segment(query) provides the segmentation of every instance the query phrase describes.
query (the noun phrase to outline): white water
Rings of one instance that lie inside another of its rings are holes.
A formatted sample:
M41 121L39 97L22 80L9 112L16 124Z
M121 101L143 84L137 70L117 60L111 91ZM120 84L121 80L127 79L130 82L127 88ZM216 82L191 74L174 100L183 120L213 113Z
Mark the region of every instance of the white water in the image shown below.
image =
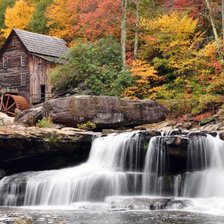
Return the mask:
M19 204L19 200L23 200L23 205L30 206L34 206L38 205L45 206L67 206L71 205L76 206L80 205L84 206L90 202L100 201L103 202L106 197L110 196L119 197L133 193L138 193L141 197L145 198L153 196L166 196L166 187L167 181L166 172L169 162L166 156L167 152L166 144L170 136L165 135L151 138L145 158L145 166L143 172L139 169L141 142L138 131L129 133L115 134L104 137L100 137L94 140L88 161L80 166L57 170L38 172L28 172L3 178L0 182L0 195L4 193L2 205L11 206ZM186 206L185 210L203 212L215 214L224 214L224 141L218 137L206 136L207 137L193 138L189 139L187 154L187 168L188 172L169 177L168 182L173 185L171 197L177 197L186 198L192 202ZM138 187L142 188L142 192L137 192ZM169 209L178 209L175 206ZM130 186L131 184L132 192L130 192Z
M70 168L58 170L38 172L30 172L3 178L0 182L0 194L1 190L5 194L3 198L3 205L17 205L17 201L19 201L21 182L26 182L24 205L68 205L74 202L81 201L96 201L103 200L106 196L113 195L121 195L127 193L128 181L126 174L124 171L125 165L130 169L132 163L136 164L135 169L137 169L138 155L138 132L132 132L116 135L112 135L95 139L92 145L91 152L88 161L82 165ZM5 188L9 188L6 191Z
M224 197L224 141L220 139L218 135L215 137L208 135L206 139L206 151L202 152L202 157L207 158L203 161L207 161L205 164L205 169L201 171L186 173L185 180L182 189L182 195L185 197ZM194 165L198 160L198 155L192 154L191 159Z

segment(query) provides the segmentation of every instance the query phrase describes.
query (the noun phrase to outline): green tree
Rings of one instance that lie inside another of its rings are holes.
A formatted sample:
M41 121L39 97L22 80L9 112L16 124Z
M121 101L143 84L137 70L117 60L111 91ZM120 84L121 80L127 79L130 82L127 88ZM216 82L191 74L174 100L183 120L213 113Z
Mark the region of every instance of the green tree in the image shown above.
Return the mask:
M45 15L47 7L54 1L52 0L40 0L37 4L36 8L32 17L31 21L29 25L29 29L34 32L36 32L44 34L48 34L49 30L49 27L47 26L48 20Z
M67 63L55 69L52 73L52 81L54 88L57 93L64 92L64 93L69 89L76 93L85 93L99 95L119 95L125 87L129 85L131 81L130 75L128 71L122 71L122 61L121 57L120 46L114 39L110 38L105 38L107 39L102 39L94 43L89 43L81 44L77 46L72 48L67 56Z

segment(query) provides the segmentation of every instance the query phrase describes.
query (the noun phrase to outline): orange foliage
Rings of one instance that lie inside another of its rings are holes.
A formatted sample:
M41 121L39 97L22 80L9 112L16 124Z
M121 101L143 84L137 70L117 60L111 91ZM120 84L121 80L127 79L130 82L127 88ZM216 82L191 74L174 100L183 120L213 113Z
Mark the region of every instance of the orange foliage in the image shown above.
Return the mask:
M162 80L164 78L159 77L154 67L150 65L147 61L135 60L133 62L131 70L132 76L134 80L135 81L134 86L129 87L123 91L123 96L128 97L132 99L142 98L147 97L152 94L160 90L161 87L153 87L153 84L157 83L157 82Z

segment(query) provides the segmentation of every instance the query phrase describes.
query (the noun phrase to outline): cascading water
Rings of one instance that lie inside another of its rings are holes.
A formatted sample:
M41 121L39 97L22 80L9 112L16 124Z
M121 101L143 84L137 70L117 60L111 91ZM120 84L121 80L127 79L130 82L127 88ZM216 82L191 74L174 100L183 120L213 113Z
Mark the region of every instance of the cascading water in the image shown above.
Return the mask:
M190 164L190 168L196 170L200 165L205 169L186 173L181 188L181 195L185 197L224 197L224 141L220 139L218 134L216 137L210 136L212 135L207 135L207 137L203 139L203 142L200 138L200 147L194 148L194 151L189 149L191 154L190 158L191 160Z
M224 197L224 141L220 139L218 134L216 137L207 134L191 133L170 133L157 136L151 138L146 151L144 148L144 142L139 131L119 134L114 134L104 137L99 137L94 140L91 149L88 161L81 165L74 167L64 169L38 172L27 172L5 177L0 180L0 205L8 206L21 205L69 205L76 202L87 201L103 201L107 196L138 195L142 197L147 196L161 196L178 197L197 198ZM183 139L187 149L181 148L180 143ZM179 160L178 153L182 154L182 160ZM177 145L179 152L177 153Z
M7 206L22 205L68 205L74 202L81 201L86 201L103 200L106 196L127 194L129 186L130 185L134 193L137 189L138 177L138 167L140 163L140 158L141 154L140 149L140 138L138 132L132 132L130 133L124 133L117 135L113 134L106 137L100 137L94 140L88 161L80 166L58 170L38 172L28 172L3 178L0 182L0 204Z
M174 175L167 175L166 171L169 167L169 159L167 156L167 146L170 140L174 138L172 135L153 137L150 142L148 148L145 161L145 165L143 177L143 194L148 195L167 196L167 195L179 197L224 197L224 141L220 139L218 134L216 137L210 135L200 136L190 136L191 132L188 137L187 159L186 172Z

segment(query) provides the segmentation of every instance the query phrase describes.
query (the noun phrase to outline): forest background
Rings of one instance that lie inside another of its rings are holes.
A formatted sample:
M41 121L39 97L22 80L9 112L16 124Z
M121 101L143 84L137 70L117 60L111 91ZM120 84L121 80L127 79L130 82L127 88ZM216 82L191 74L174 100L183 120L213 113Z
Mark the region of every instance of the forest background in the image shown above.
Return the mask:
M187 114L195 119L200 119L216 113L218 108L224 109L223 103L224 85L224 74L223 69L224 59L224 0L83 0L0 0L0 44L3 44L12 28L24 29L30 31L62 38L68 43L70 49L67 55L65 64L57 66L51 73L51 80L54 87L54 92L58 95L63 95L67 93L79 94L112 95L123 97L128 97L134 100L147 98L157 100L169 108L173 117L182 116Z

